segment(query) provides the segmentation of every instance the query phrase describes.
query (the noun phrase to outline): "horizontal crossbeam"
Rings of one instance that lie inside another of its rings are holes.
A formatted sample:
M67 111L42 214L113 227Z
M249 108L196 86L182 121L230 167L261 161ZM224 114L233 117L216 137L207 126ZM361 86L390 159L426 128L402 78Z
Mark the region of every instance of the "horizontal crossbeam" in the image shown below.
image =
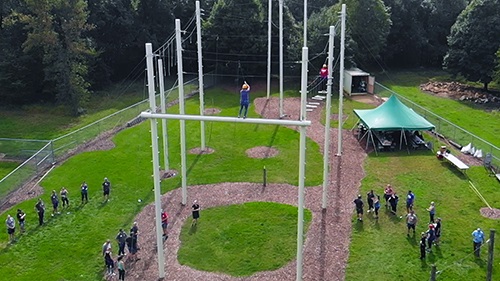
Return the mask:
M143 112L139 115L144 118L170 119L177 120L202 121L222 122L235 123L246 123L255 124L274 125L295 126L306 127L311 125L311 121L307 120L302 121L296 120L272 119L250 118L242 118L219 116L190 115L172 114L167 114L147 112Z

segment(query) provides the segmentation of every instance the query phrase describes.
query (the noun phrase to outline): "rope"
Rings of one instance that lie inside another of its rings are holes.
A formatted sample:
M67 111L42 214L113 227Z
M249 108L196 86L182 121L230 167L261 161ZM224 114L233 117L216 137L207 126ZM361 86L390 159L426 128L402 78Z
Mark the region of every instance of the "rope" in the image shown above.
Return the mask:
M444 269L440 270L437 271L436 274L437 275L441 274L442 272L454 266L455 266L456 262L457 263L463 262L462 261L470 256L476 252L474 251L473 251L469 253L462 258L457 260L451 264L445 267ZM480 249L484 246L488 244L490 241L490 239L489 239L479 247Z

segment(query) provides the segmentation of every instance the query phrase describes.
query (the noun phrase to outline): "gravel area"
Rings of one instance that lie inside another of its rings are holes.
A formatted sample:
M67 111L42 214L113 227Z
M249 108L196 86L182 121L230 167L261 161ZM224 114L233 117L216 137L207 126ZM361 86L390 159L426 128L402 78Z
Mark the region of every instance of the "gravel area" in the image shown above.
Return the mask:
M330 167L331 173L328 189L328 206L324 211L321 207L322 186L306 187L305 207L313 213L312 221L305 237L303 263L303 280L344 280L349 248L353 207L352 201L358 193L362 178L364 177L363 162L367 155L350 132L343 130L343 156L335 156L337 142L333 140L330 149ZM169 238L164 244L166 259L166 280L291 280L295 280L296 270L296 261L294 260L278 270L258 273L248 277L238 278L223 274L201 271L178 264L177 253L180 245L179 236L181 226L191 213L190 202L197 198L202 208L201 215L198 227L203 227L203 208L255 201L269 201L297 205L298 187L286 184L269 184L266 188L254 183L222 183L188 187L188 206L181 206L181 189L174 190L162 196L162 206L169 212L171 219L169 225ZM133 280L158 280L158 266L156 258L156 243L154 221L154 208L152 204L144 207L135 220L139 222L140 233L139 242L141 249L138 254L141 259L134 262L127 261L128 275ZM322 152L324 143L324 126L320 125L321 110L319 106L315 111L307 113L313 125L307 129L307 136L319 144ZM259 98L254 101L253 109L265 118L277 118L279 101L275 98L269 99ZM284 110L289 119L297 120L300 112L300 98L290 98L284 100ZM330 129L331 139L336 141L337 129Z
M500 209L483 207L480 210L481 215L487 218L499 220L497 219L500 219Z
M205 147L205 149L202 149L201 147L197 147L189 150L189 153L192 154L211 154L215 152L215 150L214 149L209 147Z
M245 152L248 157L253 158L271 158L276 156L279 154L279 150L273 147L261 146L257 146L259 147L254 147L246 150Z
M207 115L215 115L220 113L221 111L221 109L217 108L207 108L205 109L204 110L204 114Z

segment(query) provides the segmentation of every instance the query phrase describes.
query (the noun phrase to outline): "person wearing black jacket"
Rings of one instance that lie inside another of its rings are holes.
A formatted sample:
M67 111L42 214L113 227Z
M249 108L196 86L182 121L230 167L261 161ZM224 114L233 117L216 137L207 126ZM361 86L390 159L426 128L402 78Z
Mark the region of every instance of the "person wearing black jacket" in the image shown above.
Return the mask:
M39 198L37 204L35 205L35 209L38 214L39 220L39 225L42 226L44 221L44 218L45 206L41 198Z

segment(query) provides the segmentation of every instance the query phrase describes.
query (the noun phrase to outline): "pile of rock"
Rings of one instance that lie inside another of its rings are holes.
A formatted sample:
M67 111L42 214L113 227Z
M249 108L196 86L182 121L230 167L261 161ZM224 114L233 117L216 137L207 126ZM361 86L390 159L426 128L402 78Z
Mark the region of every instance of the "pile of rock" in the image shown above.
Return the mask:
M500 103L500 98L497 96L483 90L467 85L456 82L429 82L419 86L422 91L428 92L442 96L446 96L455 99L463 101L469 101L475 103L481 104L492 103Z

